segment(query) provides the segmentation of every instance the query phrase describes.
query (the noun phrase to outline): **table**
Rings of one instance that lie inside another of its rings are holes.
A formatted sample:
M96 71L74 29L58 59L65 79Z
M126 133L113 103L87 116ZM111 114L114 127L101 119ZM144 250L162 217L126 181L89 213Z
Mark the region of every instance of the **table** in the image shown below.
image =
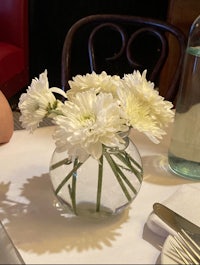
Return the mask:
M54 206L55 199L51 186L49 175L49 164L55 145L52 135L55 126L46 126L38 129L32 134L24 130L15 131L9 143L0 146L0 218L6 229L20 253L26 264L155 264L160 262L160 255L163 239L147 228L146 223L148 217L152 210L153 202L161 202L170 196L181 185L189 183L199 184L177 176L169 171L167 160L167 151L170 139L171 127L168 128L167 132L160 144L154 144L142 134L135 131L130 132L132 137L141 154L144 167L144 180L138 195L131 205L122 215L108 219L104 222L96 222L78 218L65 218Z

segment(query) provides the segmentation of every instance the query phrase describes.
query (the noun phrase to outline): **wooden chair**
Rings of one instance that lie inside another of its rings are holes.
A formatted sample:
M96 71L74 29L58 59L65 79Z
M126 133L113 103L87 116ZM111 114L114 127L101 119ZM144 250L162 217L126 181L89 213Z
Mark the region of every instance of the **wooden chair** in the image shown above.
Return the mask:
M147 69L147 78L153 82L159 87L160 94L170 101L174 101L178 90L179 81L186 43L185 36L179 29L172 25L165 22L154 19L135 16L120 15L112 14L100 14L84 17L73 24L67 33L64 42L62 54L62 62L61 79L62 87L65 91L69 89L67 81L77 74L85 74L94 71L98 73L104 70L109 74L117 74L122 76L126 73L132 73L134 69L142 70ZM160 86L160 77L170 52L173 47L169 47L168 38L170 34L176 39L179 50L177 57L177 65L176 70L171 79L170 83Z

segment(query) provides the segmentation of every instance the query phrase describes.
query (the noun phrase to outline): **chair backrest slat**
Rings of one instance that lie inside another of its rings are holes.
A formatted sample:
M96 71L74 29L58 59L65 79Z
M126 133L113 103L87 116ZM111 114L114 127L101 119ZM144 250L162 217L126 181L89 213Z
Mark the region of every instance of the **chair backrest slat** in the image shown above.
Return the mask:
M177 56L177 65L174 75L164 95L161 89L160 94L168 100L174 101L177 93L186 44L186 38L180 29L164 21L144 17L112 14L98 14L85 17L79 20L73 24L67 33L64 42L62 54L62 70L61 75L62 89L69 90L68 81L77 74L85 74L94 71L98 73L105 71L109 74L117 74L121 76L127 73L130 73L137 69L141 71L147 69L147 78L151 81L155 83L155 87L159 87L160 75L163 68L170 53L169 36L172 35L177 41L179 49Z

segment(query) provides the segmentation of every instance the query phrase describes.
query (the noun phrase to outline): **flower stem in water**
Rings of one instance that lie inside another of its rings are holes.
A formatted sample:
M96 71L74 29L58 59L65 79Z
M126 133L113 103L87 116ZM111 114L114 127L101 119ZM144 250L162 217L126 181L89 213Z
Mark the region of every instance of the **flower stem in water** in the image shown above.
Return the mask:
M114 173L123 191L125 195L129 202L132 199L127 189L122 180L120 175L122 172L119 168L119 167L115 162L108 152L105 149L104 152L105 150L104 154Z
M74 214L78 215L77 214L76 201L76 184L77 176L77 172L73 172L72 177L72 188L69 184L68 186L70 197L72 202L72 206ZM74 169L78 163L78 162L77 158L74 163Z
M72 176L82 164L81 162L78 162L69 173L62 181L58 186L55 191L56 194L58 194L58 193L65 184Z
M96 210L96 212L99 212L100 211L101 197L102 185L103 169L103 155L102 155L99 161L98 179L97 194Z

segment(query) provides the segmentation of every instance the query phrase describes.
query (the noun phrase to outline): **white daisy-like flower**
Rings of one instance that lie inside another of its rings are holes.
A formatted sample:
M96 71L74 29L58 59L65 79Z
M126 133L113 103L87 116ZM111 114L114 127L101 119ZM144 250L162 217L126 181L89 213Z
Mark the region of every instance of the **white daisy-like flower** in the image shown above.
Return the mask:
M24 93L20 96L19 103L18 105L21 112L20 120L22 123L22 127L32 132L38 127L40 122L42 121L44 117L48 116L50 110L56 109L57 106L62 104L62 102L56 100L55 95L51 92L56 92L60 94L65 95L65 93L61 92L61 89L55 87L51 88L49 88L49 84L47 76L47 70L45 70L41 75L40 73L39 79L37 78L33 79L30 86L28 88L26 93Z
M96 159L100 158L102 154L102 144L111 147L121 146L124 142L118 133L121 131L127 131L128 127L124 125L125 121L121 117L121 110L117 102L113 97L112 94L104 93L99 93L98 95L93 91L85 91L87 92L78 93L73 97L71 101L66 101L63 107L63 116L59 116L55 117L55 122L58 126L55 132L54 137L57 147L61 150L67 150L69 155L73 158L78 156L80 161L82 161L89 155Z
M163 128L168 125L168 123L173 121L174 116L174 112L172 110L173 105L171 102L164 100L164 98L159 95L158 91L154 89L154 83L147 81L146 76L146 69L141 75L139 71L134 71L133 74L129 74L124 76L118 89L118 95L122 105L121 105L128 124L139 131L147 135L153 142L158 143L164 134L166 133Z
M22 122L22 126L30 131L34 131L37 128L44 117L50 117L58 125L54 136L56 140L56 145L61 149L66 149L73 158L79 156L83 160L85 156L91 155L98 160L102 154L102 145L113 147L122 144L123 141L119 132L125 132L131 127L135 128L141 132L145 133L151 140L157 143L165 133L164 128L169 122L173 121L174 113L172 110L173 104L159 95L158 91L154 87L154 83L146 80L146 69L142 74L138 71L126 75L121 79L118 75L110 76L104 70L100 75L94 72L82 76L78 75L73 78L73 81L69 81L71 89L66 93L59 88L54 87L50 88L47 76L47 69L39 77L32 80L31 84L28 88L27 93L22 94L19 101L19 108L21 112L20 122ZM53 93L58 93L69 100L64 102L56 99Z
M67 95L70 100L76 93L90 90L94 90L97 93L101 92L112 93L115 98L116 95L117 83L120 79L120 77L116 75L110 76L112 75L106 75L108 74L104 71L99 74L97 74L93 71L91 74L81 75L74 76L72 81L69 81L70 88L71 89L67 91Z

